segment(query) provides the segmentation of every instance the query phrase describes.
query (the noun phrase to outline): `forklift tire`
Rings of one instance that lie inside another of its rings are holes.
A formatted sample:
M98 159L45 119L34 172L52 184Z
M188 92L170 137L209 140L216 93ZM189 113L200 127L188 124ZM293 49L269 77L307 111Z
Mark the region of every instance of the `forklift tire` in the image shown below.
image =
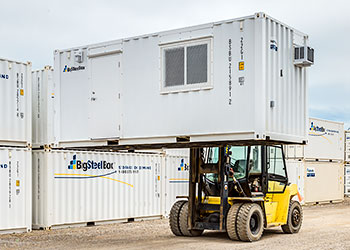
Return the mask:
M237 215L239 210L243 203L234 203L230 208L227 215L226 225L227 229L227 233L230 239L233 240L240 240L237 233Z
M281 226L284 233L291 234L298 233L301 227L303 218L303 213L302 208L299 202L297 201L291 201L289 207L287 220L287 224Z
M173 234L177 236L181 236L183 235L180 230L180 226L179 221L180 211L182 207L186 202L185 200L181 200L174 203L171 209L169 219L169 225L171 230Z
M264 229L264 215L261 206L255 203L244 203L240 208L237 215L237 225L236 225L238 237L242 241L250 242L254 241L258 241L261 237L263 233Z
M183 205L180 211L179 224L180 222L180 229L181 233L185 236L194 237L200 236L203 232L203 230L193 230L195 229L189 230L188 227L188 202L186 201Z

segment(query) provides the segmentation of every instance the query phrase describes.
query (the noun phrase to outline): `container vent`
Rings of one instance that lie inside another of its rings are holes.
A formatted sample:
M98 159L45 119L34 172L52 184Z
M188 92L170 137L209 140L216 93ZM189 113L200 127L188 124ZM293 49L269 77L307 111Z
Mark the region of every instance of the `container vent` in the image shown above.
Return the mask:
M294 63L296 66L303 67L311 66L314 62L314 49L306 46L299 46L294 48Z
M165 50L165 86L168 87L175 86L184 85L184 47L177 47L179 48L174 48Z

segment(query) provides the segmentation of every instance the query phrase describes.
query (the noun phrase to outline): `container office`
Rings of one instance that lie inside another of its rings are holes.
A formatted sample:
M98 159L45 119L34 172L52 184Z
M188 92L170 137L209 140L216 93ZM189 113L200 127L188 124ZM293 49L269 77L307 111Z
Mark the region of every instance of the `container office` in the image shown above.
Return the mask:
M90 223L107 223L119 221L127 221L131 219L158 218L162 217L161 206L161 156L156 154L143 154L83 151L46 150L33 150L33 228L40 228L47 229L53 227L83 225Z
M302 145L291 145L285 147L285 154L288 159L303 159L309 161L344 161L344 123L325 120L314 118L309 118L309 125L307 130L308 136L308 144L304 146Z
M55 148L118 145L118 146L145 145L167 146L176 143L198 143L218 141L256 141L265 140L295 143L304 143L307 139L307 85L308 71L306 66L313 64L313 49L308 46L308 36L262 13L256 13L255 15L185 28L68 49L56 50L54 54L54 81L56 86L55 121L58 125L49 141Z
M16 148L0 147L0 209L1 213L0 226L0 234L5 233L26 232L31 230L32 217L31 213L32 209L32 189L31 150L26 148Z
M23 63L0 58L0 115L1 119L0 128L0 145L5 146L27 146L31 144L31 98L31 63Z

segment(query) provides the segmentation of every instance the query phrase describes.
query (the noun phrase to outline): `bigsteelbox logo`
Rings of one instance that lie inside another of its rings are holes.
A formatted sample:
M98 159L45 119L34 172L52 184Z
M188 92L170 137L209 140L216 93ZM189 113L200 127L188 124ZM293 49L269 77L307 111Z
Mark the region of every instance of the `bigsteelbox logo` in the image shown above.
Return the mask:
M72 66L73 67L68 67L66 64L63 70L64 74L66 72L72 72L76 71L85 70L85 66L80 66L76 67Z
M310 131L314 132L318 132L325 133L326 131L325 127L320 127L314 124L314 122L311 122Z
M114 163L109 162L105 161L98 161L88 160L85 162L77 159L76 155L74 155L72 161L71 159L69 166L68 164L68 169L72 169L70 170L77 169L81 169L84 171L86 171L90 169L114 169Z
M8 168L8 164L0 164L0 169L4 169Z
M8 80L9 79L9 75L5 74L0 74L0 79L3 79Z
M189 169L189 165L186 163L185 163L184 159L181 159L181 162L179 168L178 166L178 171L188 171Z

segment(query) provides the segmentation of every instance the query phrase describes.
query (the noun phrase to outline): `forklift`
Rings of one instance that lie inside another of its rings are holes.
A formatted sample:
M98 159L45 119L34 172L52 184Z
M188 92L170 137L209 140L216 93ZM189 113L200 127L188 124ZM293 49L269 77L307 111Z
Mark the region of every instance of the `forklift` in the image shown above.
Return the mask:
M292 234L300 232L303 216L302 208L299 202L293 199L298 193L297 186L288 182L287 169L282 145L260 145L238 146L225 145L216 147L198 148L190 148L189 195L180 197L174 204L170 212L169 222L172 233L177 236L200 236L204 230L215 230L226 231L230 239L250 242L259 240L265 228L281 226L284 233Z

